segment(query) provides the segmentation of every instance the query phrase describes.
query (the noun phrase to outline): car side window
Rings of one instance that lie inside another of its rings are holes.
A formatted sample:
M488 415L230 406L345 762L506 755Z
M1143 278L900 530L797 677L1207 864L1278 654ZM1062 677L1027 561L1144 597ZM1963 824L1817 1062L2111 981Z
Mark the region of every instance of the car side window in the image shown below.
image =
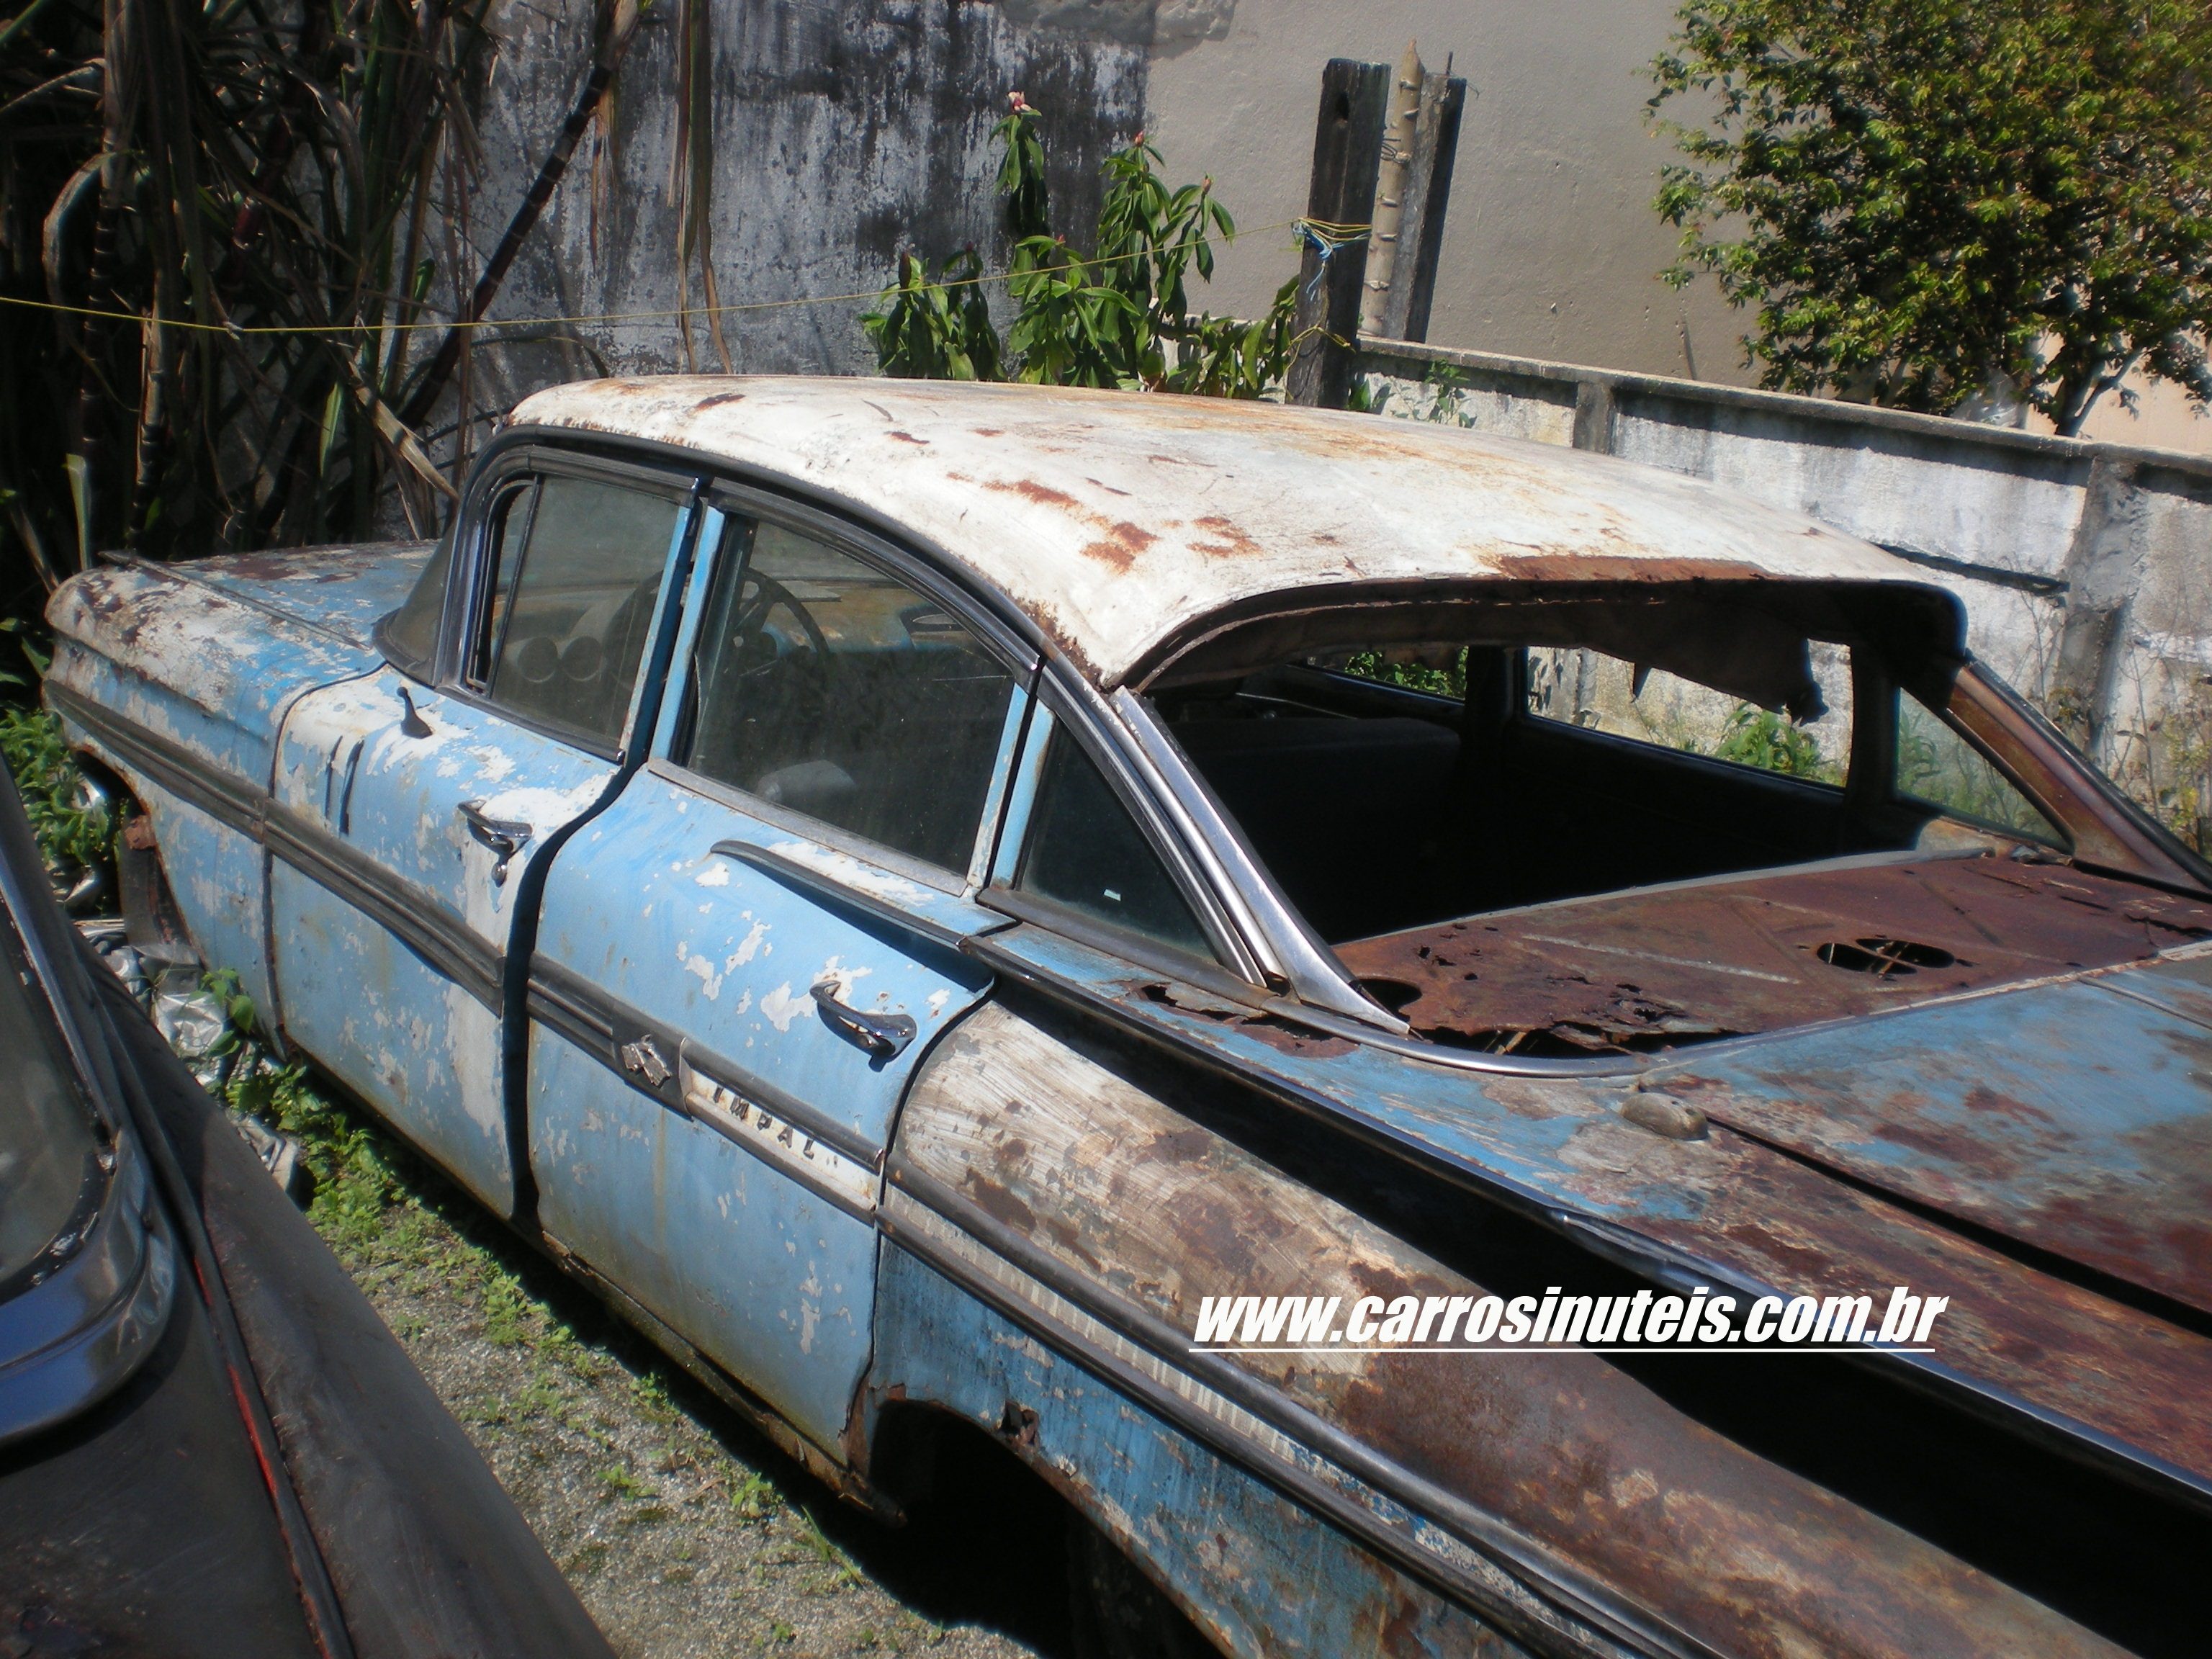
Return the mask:
M1213 947L1152 844L1098 769L1064 728L1056 727L1049 737L1015 887L1116 928L1197 956L1212 957Z
M1945 814L2063 848L2066 843L2063 835L1990 762L1910 692L1899 690L1893 781L1896 794Z
M685 507L680 499L596 479L554 475L506 495L496 504L486 547L486 592L462 676L495 704L529 722L574 735L596 747L611 749L619 744L673 538Z
M838 547L778 524L738 520L726 542L696 647L687 730L679 732L674 760L701 774L948 871L965 871L974 849L1013 690L1013 680L959 619L918 589Z
M1657 668L1634 665L1595 649L1535 647L1528 651L1528 713L1533 717L1792 777L1836 785L1843 783L1850 747L1852 716L1850 659L1844 648L1814 641L1810 658L1826 709L1803 723Z

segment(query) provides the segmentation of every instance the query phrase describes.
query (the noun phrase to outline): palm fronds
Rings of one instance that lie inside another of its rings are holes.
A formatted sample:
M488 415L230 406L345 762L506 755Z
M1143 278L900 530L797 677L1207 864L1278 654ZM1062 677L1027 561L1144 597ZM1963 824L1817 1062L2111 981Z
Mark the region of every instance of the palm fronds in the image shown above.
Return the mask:
M486 0L346 0L295 6L283 1L33 0L0 34L0 295L122 316L0 309L0 368L13 394L0 417L0 488L14 491L7 524L42 581L68 574L84 548L120 544L157 555L344 538L368 529L386 481L397 475L409 517L428 526L442 477L397 415L428 368L402 331L428 319L438 264L477 258L463 243L440 260L440 229L462 208L477 164L467 94L487 55Z

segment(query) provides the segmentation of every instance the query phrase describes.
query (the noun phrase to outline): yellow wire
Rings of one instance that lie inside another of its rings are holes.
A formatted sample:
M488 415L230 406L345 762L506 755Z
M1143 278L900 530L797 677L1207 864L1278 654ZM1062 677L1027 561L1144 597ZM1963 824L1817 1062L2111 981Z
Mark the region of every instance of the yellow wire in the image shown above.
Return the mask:
M665 310L464 320L313 325L240 325L152 317L145 314L0 295L0 304L55 313L233 336L285 335L349 335L562 325L624 326L677 319L877 301L899 289L896 282L890 287L852 293ZM1334 242L1365 234L1370 227L1337 225L1301 217L1254 228L1240 235L1304 227ZM1011 281L1015 272L979 275L933 284L946 289ZM1053 274L1120 261L1097 258L1075 260L1023 275ZM1194 246L1201 238L1176 246Z

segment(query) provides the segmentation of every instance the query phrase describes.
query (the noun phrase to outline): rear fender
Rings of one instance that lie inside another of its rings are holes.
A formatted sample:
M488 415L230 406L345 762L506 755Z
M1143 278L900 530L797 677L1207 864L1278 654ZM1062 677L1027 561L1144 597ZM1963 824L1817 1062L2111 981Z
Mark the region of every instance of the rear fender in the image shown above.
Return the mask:
M1284 1608L1337 1604L1339 1613L1304 1612L1315 1650L1357 1644L1346 1619L1409 1585L1530 1647L1578 1653L1820 1652L1850 1656L2112 1652L2098 1638L1936 1547L1707 1429L1595 1354L1196 1352L1192 1335L1203 1296L1339 1297L1338 1325L1359 1297L1478 1296L1481 1288L1222 1132L1218 1084L1113 1049L1055 1013L991 1005L946 1036L913 1085L889 1164L884 1296L872 1397L935 1401L1012 1438L1233 1650L1283 1629Z

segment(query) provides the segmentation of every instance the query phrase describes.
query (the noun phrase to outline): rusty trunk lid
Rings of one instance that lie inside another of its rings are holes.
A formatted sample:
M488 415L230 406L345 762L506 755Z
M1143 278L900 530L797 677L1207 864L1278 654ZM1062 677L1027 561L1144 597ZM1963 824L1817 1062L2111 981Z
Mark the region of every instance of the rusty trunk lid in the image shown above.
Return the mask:
M2077 1280L2139 1300L2212 1315L2212 945L2200 944L2149 962L1947 999L1866 1020L1838 1023L1704 1055L1692 1053L1649 1077L1644 1085L1693 1103L1711 1118L1791 1157L1936 1214Z
M2212 1312L2212 903L2056 862L1976 857L1870 860L1525 908L1341 946L1348 967L1393 994L1416 1030L1444 1044L1515 1055L1650 1054L1658 1060L1637 1086L1685 1098L1713 1120L1795 1158L2111 1283L2203 1312Z

